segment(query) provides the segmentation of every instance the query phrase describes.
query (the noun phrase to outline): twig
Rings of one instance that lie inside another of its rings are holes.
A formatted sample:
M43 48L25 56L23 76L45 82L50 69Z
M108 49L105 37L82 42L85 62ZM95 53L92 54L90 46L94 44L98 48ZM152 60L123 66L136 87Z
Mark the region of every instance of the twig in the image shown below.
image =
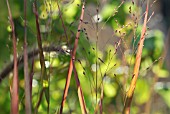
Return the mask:
M74 47L72 52L69 66L68 73L65 86L64 92L61 104L60 110L60 114L62 114L63 109L66 99L68 92L69 87L70 85L70 81L72 73L73 67L73 60L75 60L76 50L78 46L78 43L80 34L81 26L83 21L84 13L85 5L85 1L84 1L82 6L82 10L79 23L78 28L78 29L75 40Z
M13 21L11 12L8 0L6 0L7 6L8 8L9 18L12 30L13 47L14 65L13 76L13 81L11 94L12 98L11 109L11 114L18 114L19 112L19 101L18 90L19 92L18 88L19 90L18 85L18 73L17 58L17 50L16 43L15 28L14 23Z
M143 28L141 34L141 36L138 47L138 52L137 52L135 65L132 79L129 90L127 92L126 96L125 103L123 111L123 114L129 114L130 112L130 107L134 92L136 86L137 78L138 80L139 69L141 61L141 58L143 46L145 38L146 27L148 15L148 12L149 0L148 0L146 8L146 11L144 21Z

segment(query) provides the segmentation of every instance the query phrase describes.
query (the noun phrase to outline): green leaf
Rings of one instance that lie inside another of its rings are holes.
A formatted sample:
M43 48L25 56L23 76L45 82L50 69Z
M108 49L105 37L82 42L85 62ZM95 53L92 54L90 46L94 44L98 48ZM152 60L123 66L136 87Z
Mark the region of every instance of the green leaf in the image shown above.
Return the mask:
M167 70L163 69L160 68L159 65L154 65L152 71L153 69L153 71L157 76L161 78L165 78L169 76L169 72Z
M135 97L135 102L138 104L142 104L147 102L148 101L150 96L149 95L149 87L148 83L144 80L143 79L139 79L137 82L136 88L135 91L135 95L134 99Z
M104 87L104 92L107 97L114 97L116 95L117 91L115 87L111 84L105 84Z

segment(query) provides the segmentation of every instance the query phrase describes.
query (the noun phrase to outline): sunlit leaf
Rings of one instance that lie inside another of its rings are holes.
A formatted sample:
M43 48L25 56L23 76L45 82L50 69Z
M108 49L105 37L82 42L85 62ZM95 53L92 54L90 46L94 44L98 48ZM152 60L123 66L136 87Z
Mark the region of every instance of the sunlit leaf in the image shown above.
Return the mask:
M145 80L141 79L140 78L137 82L136 88L135 91L135 95L134 99L135 97L135 102L138 104L142 104L147 102L149 99L150 98L149 93L150 89L149 91L149 86L147 82Z
M10 25L8 27L7 25L7 30L8 32L12 32L12 29Z
M115 96L117 92L116 93L116 88L111 84L105 84L104 87L104 92L107 97L114 97Z
M47 80L43 80L43 87L46 88L49 86L48 83L48 81Z
M169 72L167 70L163 69L160 68L159 65L154 65L152 69L153 71L158 77L165 78L169 76Z

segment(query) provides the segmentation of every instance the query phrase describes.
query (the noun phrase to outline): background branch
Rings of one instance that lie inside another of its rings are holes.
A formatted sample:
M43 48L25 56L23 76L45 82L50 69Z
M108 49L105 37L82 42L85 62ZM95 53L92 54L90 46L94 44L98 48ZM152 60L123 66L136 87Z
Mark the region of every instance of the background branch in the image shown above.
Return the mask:
M13 69L14 67L14 61L13 61L9 63L8 64L0 73L0 84L4 78L6 78ZM43 51L46 52L52 52L53 51L61 53L65 53L65 52L61 47L53 46L46 46L48 47L43 47ZM32 51L28 52L28 60L32 59L33 57L38 55L39 51L39 49L33 49ZM21 55L17 58L17 62L18 66L23 65L24 59L24 55L23 54Z

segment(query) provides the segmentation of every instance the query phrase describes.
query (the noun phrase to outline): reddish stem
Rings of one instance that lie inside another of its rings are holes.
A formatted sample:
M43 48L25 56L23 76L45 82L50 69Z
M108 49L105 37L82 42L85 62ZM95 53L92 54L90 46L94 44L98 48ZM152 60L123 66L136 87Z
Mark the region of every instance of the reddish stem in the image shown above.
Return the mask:
M147 4L145 16L144 21L143 28L141 33L141 37L139 42L138 49L136 57L135 65L132 79L129 90L127 92L125 101L125 105L123 110L123 114L129 114L130 112L130 108L134 92L136 85L136 84L138 77L141 60L141 58L143 47L144 41L145 39L146 27L148 15L148 10L149 2L148 0Z
M79 23L78 29L75 40L74 47L72 52L69 66L68 73L65 86L64 92L61 104L60 110L60 114L62 114L63 109L66 99L68 92L68 91L70 84L71 77L73 69L73 60L75 60L76 50L78 46L78 43L80 34L81 26L83 21L84 13L85 5L85 1L82 6L82 10Z
M9 18L12 30L13 45L13 49L14 63L13 78L12 92L11 94L12 98L11 109L11 113L14 114L18 114L19 112L19 101L18 90L19 92L18 83L19 83L18 80L18 73L17 58L17 50L16 43L15 28L14 23L13 21L11 12L8 0L6 0L7 6L8 8Z
M73 69L75 78L78 91L78 96L81 108L82 114L87 114L86 106L83 94L82 90L78 76L77 71L75 67L75 64L73 59Z

